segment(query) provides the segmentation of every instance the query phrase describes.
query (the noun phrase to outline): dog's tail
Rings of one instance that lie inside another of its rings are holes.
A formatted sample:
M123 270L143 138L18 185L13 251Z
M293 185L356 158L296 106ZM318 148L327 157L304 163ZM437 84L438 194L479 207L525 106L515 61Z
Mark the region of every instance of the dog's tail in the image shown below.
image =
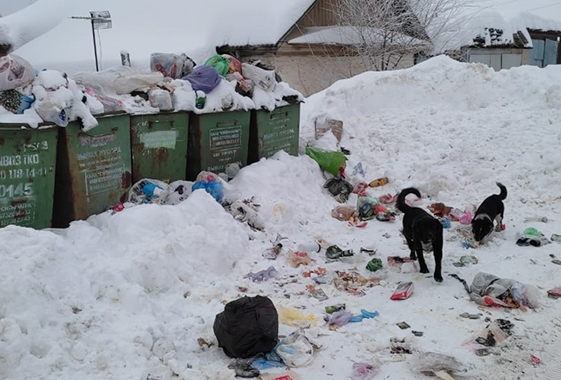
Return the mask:
M502 200L506 199L507 195L507 191L506 187L502 184L498 182L496 183L500 190L501 190L499 196L501 200Z
M401 191L397 198L396 205L399 210L404 213L411 209L411 208L405 201L406 196L410 194L414 194L421 199L421 195L418 189L414 188L406 188Z

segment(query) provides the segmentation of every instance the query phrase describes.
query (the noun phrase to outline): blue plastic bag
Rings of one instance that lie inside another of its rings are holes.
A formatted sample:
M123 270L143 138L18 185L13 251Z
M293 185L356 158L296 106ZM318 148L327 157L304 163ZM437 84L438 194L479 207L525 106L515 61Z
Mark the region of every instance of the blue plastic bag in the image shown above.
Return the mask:
M220 202L223 197L223 193L222 184L219 178L215 174L208 172L202 172L197 176L197 180L192 186L192 191L199 189L203 189L213 197L216 201Z

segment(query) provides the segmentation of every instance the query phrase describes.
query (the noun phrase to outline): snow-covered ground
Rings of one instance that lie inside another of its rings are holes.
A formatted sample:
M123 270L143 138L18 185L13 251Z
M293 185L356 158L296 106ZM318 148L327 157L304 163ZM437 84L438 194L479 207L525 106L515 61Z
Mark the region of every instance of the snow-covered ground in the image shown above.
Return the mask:
M554 243L537 248L517 246L515 234L534 226L548 237L561 231L561 149L561 67L525 67L497 72L478 64L461 64L445 58L435 58L411 69L385 73L367 73L336 84L307 100L303 107L301 142L336 149L336 139L331 134L314 141L314 119L326 116L344 121L342 146L350 150L347 173L360 161L366 170L365 182L387 175L390 184L368 191L373 197L396 192L407 186L417 186L422 193L421 208L438 201L460 208L470 208L497 191L496 180L507 185L505 232L497 233L481 248L465 250L460 243L457 223L444 232L443 284L434 282L432 274L400 273L386 267L386 256L409 256L400 233L401 217L395 222L370 221L362 230L331 218L331 210L339 204L322 187L325 180L316 163L307 156L292 157L282 153L243 169L224 189L228 200L255 198L266 229L257 232L235 219L207 194L198 190L178 206L139 205L113 215L105 214L72 224L67 230L38 231L10 226L0 230L0 378L13 380L34 379L144 379L149 372L164 379L209 380L234 379L233 371L227 368L229 360L217 346L212 329L215 315L223 310L223 303L245 295L268 295L277 307L296 308L315 315L325 349L317 352L311 365L295 369L302 380L349 379L353 362L367 362L381 366L376 379L422 379L426 376L411 371L411 355L390 355L390 337L407 338L415 349L452 355L472 369L472 379L559 379L561 303L546 297L546 290L561 285L561 267L551 263L551 255L561 255L561 246ZM540 289L541 307L527 311L480 307L470 301L460 282L446 275L456 273L470 282L481 271L535 285ZM365 289L366 296L356 296L337 290L332 284L318 285L330 298L321 302L309 296L305 286L314 282L301 274L320 265L330 272L355 268L364 276L381 279L380 285ZM324 251L310 254L315 261L309 267L291 268L286 259L288 250L319 238L357 254L337 263L326 263ZM485 317L507 319L515 324L513 335L493 349L488 357L477 357L473 350L482 347L473 341L486 326ZM330 331L323 323L324 306L345 302L349 311L379 311L379 317ZM389 298L399 281L414 281L415 291L409 300L392 302ZM375 247L385 266L381 272L371 273L364 268L371 257L359 252L361 247ZM277 261L264 260L262 253L279 234L288 239ZM260 285L243 276L274 265L281 276ZM480 263L460 268L451 265L463 255L476 255ZM479 320L460 318L463 312L484 314ZM546 216L548 223L525 222L525 218ZM200 348L198 337L215 344L209 348ZM282 324L280 334L288 334L296 329ZM530 355L538 356L543 363L533 367ZM402 330L395 323L406 321L412 329ZM410 330L423 331L423 337L414 337ZM434 260L426 256L431 273ZM347 204L357 204L354 194Z

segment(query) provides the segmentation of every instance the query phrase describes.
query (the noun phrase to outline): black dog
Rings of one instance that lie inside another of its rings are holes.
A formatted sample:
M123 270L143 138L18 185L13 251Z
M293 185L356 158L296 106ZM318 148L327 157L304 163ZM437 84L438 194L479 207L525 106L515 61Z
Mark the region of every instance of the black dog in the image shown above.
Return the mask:
M411 260L419 259L420 273L430 273L425 262L423 251L433 251L435 259L435 266L434 279L438 282L442 282L441 268L443 241L443 226L439 221L420 208L412 207L406 204L405 199L408 194L415 194L420 199L421 195L418 189L412 188L408 188L401 191L398 196L396 204L398 209L404 213L403 224L403 233L407 241L408 246L411 252L410 255Z
M497 221L496 232L501 230L502 221L504 217L504 206L503 201L507 196L507 190L505 186L497 182L497 185L500 189L500 194L496 195L496 194L490 196L484 200L477 210L471 223L474 237L477 242L481 241L492 232L495 220Z

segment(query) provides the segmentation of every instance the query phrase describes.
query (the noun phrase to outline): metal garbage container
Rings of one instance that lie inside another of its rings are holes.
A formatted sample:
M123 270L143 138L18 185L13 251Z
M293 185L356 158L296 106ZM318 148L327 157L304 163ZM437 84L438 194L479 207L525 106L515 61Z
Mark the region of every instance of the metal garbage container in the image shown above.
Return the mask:
M262 158L267 158L282 150L291 155L298 155L299 141L300 111L300 103L279 107L270 112L265 110L256 110L252 111L248 160L250 164L258 161Z
M60 128L58 151L53 223L54 227L66 227L72 220L85 219L92 215L97 214L125 199L127 192L131 185L132 176L131 171L130 118L128 114L97 116L99 125L90 131L83 133L80 122L72 122L65 128Z
M204 114L191 114L190 121L188 143L187 180L194 180L200 171L209 171L217 174L224 172L227 165L236 163L242 167L247 165L250 119L250 112L246 111L225 112Z
M26 124L0 124L0 228L9 225L15 225L36 228L50 228L53 212L53 199L57 151L57 139L58 127L51 125L40 125L38 129L31 128Z
M185 180L186 176L189 120L189 113L183 112L163 113L147 115L131 115L132 181L135 184L140 179L147 178L158 179L168 183L177 180Z

